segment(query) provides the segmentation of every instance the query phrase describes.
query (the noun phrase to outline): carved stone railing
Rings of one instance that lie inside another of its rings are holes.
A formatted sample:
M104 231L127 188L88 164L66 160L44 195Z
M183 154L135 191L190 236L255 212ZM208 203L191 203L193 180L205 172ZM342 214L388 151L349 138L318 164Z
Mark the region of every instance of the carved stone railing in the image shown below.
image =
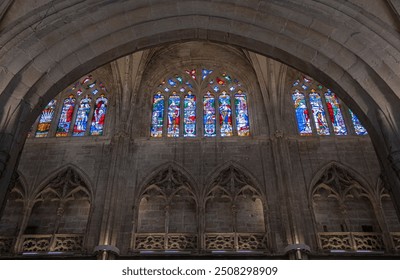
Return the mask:
M83 241L84 237L82 235L74 234L56 234L54 235L23 235L18 251L22 253L25 252L79 252L83 251Z
M14 243L14 238L10 237L8 237L0 236L0 255L8 254L12 252L12 248Z
M205 233L205 248L207 251L230 250L234 250L245 251L249 250L253 251L258 250L267 250L267 245L266 238L264 233Z
M141 233L135 235L134 250L150 250L154 251L161 250L169 250L190 251L198 249L198 239L197 234L189 233L170 233L166 234L160 233Z
M394 247L394 248L396 251L400 251L400 232L392 232L391 235Z
M197 234L187 233L170 233L166 234L160 233L139 233L135 235L133 249L137 251L163 251L167 250L188 251L196 251L200 249L198 246L198 238ZM246 251L267 250L267 245L266 239L264 233L206 233L204 236L204 248L200 248L209 251Z
M320 246L322 250L333 250L356 251L383 251L385 248L383 241L382 235L381 233L367 232L326 232L318 234L319 238Z

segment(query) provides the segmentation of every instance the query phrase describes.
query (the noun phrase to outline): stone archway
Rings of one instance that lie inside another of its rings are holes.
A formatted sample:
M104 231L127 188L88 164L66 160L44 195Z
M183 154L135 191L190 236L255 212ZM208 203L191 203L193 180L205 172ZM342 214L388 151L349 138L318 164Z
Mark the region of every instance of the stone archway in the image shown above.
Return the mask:
M55 1L52 10L49 3L19 18L17 24L7 26L1 31L0 44L0 61L2 78L0 84L0 202L2 202L29 127L47 102L74 80L104 64L129 53L166 43L190 40L205 40L235 45L276 59L314 77L335 91L341 99L345 101L361 119L369 131L380 161L395 194L397 205L400 205L400 158L398 149L400 116L395 109L400 107L400 81L398 59L400 55L398 34L394 30L382 28L377 19L362 13L353 4L327 0L321 1L249 1L233 4L228 0L212 1L153 1L151 5L146 1L99 1L86 1Z

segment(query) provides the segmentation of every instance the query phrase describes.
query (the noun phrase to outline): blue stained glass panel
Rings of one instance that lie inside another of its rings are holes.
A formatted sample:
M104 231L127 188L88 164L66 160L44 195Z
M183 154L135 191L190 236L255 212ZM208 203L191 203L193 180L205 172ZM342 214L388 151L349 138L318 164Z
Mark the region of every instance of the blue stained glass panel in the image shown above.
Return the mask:
M179 137L180 117L180 97L177 95L172 95L169 97L168 106L168 119L167 136L170 137Z
M50 127L54 114L56 106L56 100L51 100L42 112L39 118L39 121L36 133L35 132L35 137L47 137L48 133L49 133Z
M236 126L238 134L238 136L249 136L250 132L249 126L249 120L247 104L247 99L246 95L242 93L237 93L239 94L235 94L235 101L236 121Z
M156 94L153 98L152 122L151 129L151 137L162 137L163 130L164 114L164 96L160 94Z
M74 111L75 104L76 100L74 96L70 95L69 97L64 100L62 109L56 133L56 137L63 137L68 136L68 134L70 130L71 123Z
M184 137L195 137L196 135L196 96L190 93L185 96L184 101Z
M87 95L86 97L81 100L79 106L76 116L76 118L73 131L73 136L84 136L85 134L88 122L88 116L90 112L91 108L91 102L92 98Z
M314 119L316 127L317 133L319 135L330 135L330 133L329 128L327 123L325 111L322 104L321 98L319 93L313 91L309 94L309 98Z
M349 110L352 120L355 131L357 135L366 135L368 134L367 130L363 127L357 116L349 109Z
M216 135L216 116L215 104L215 100L214 95L213 95L209 93L204 96L203 101L203 106L204 114L203 118L204 126L204 136L209 137L215 137Z
M108 101L104 96L105 95L101 95L96 101L96 103L92 119L90 131L90 135L103 135L103 131L105 118L107 109L107 105Z
M229 95L222 93L219 97L219 106L220 124L221 136L223 137L228 136L232 136L233 135L232 128L232 116L231 99Z
M309 113L306 105L306 101L303 93L302 93L297 90L295 90L295 91L292 95L292 99L294 104L297 122L298 127L300 135L312 135L312 129L311 127Z

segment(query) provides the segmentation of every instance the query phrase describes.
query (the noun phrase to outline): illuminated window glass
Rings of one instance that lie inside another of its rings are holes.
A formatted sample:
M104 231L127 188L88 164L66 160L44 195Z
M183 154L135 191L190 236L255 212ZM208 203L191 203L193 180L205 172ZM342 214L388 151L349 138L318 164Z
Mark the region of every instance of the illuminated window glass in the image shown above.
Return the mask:
M352 122L357 135L363 135L367 133L365 129L360 123L357 117L350 111L351 121L348 114L342 114L347 108L337 96L334 92L320 84L308 76L303 76L303 77L294 81L292 89L292 100L294 104L297 124L300 135L312 135L314 133L318 135L330 135L332 134L340 136L347 135L349 134L349 123ZM310 125L310 114L314 121L314 125ZM322 98L320 93L325 92ZM333 134L330 129L331 125L333 129Z
M163 130L164 114L164 96L159 93L153 96L152 124L151 127L151 137L162 137Z
M297 122L298 129L300 134L303 135L312 135L312 131L310 121L309 113L306 105L306 101L303 93L302 93L297 90L295 90L295 91L292 95L293 102L294 104Z
M314 91L313 91L309 94L309 98L316 128L318 136L319 135L329 135L330 133L326 118L325 111L322 104L320 94Z
M328 89L326 93L325 94L325 99L330 120L334 129L335 136L336 135L347 135L347 130L338 99L334 93Z
M70 130L71 123L74 111L75 104L76 100L74 96L75 95L69 95L69 97L64 100L62 109L59 121L57 128L56 135L58 137L63 137L68 136L68 134Z
M356 115L350 110L349 110L353 124L355 131L356 134L359 135L366 135L368 134L366 129L364 128Z
M105 95L101 95L100 97L96 99L96 103L95 106L91 123L90 134L91 135L103 135L104 124L107 108L108 99L103 96Z
M80 103L76 116L75 124L73 130L73 136L84 136L87 128L88 122L88 118L91 108L91 101L92 99L88 95L80 101Z
M215 137L216 135L216 121L215 100L214 95L213 95L209 92L204 96L203 101L203 110L204 114L203 118L204 130L204 136L209 137Z
M178 95L172 95L169 97L168 104L168 128L167 133L168 137L179 137L180 119L180 96Z
M250 129L247 104L247 99L246 94L240 92L240 93L235 94L235 100L236 122L236 127L238 135L239 136L248 136L250 133Z
M53 119L56 106L56 100L51 100L42 112L39 118L38 126L35 135L35 137L47 137L48 134L50 129L51 123Z
M219 96L219 105L220 125L220 130L221 136L225 137L226 136L231 136L233 135L232 128L232 117L231 100L230 96L224 92Z
M196 96L189 92L186 96L185 94L184 103L184 137L195 137L196 135Z

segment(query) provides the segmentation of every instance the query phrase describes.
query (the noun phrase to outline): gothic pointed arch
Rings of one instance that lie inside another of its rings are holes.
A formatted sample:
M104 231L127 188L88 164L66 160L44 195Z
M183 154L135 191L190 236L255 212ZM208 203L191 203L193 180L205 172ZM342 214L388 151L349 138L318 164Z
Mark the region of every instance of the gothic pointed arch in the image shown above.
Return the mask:
M350 168L336 162L331 162L319 171L312 181L310 192L310 201L312 205L316 229L318 233L318 243L321 250L384 250L382 232L374 205L374 196L371 188L362 177L355 172Z
M252 175L237 163L233 162L229 162L216 170L207 188L204 201L205 217L205 246L207 250L267 250L267 237L265 217L266 207L265 198Z
M133 241L133 246L135 250L193 250L198 248L198 201L194 191L192 180L184 169L173 163L167 163L156 169L145 181L141 189L138 197L137 206L137 223Z
M35 201L39 201L45 199L48 195L53 200L60 200L67 201L76 199L76 198L88 200L90 203L92 200L92 194L90 181L87 177L85 173L78 167L72 164L67 165L57 169L52 172L38 185L39 187L32 193L32 197Z
M86 233L92 205L92 192L82 171L72 165L67 165L55 171L43 181L32 195L30 199L32 210L25 226L19 250L23 252L52 251L58 251L79 252L84 250L84 237Z

